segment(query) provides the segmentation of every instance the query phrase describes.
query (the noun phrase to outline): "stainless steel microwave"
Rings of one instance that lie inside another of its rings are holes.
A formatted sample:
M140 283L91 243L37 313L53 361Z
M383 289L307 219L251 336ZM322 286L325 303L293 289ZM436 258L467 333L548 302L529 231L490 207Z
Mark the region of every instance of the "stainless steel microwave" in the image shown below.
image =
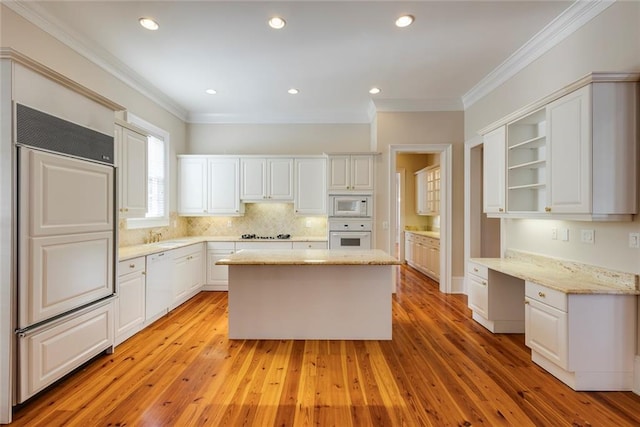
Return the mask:
M351 217L368 218L372 216L372 198L368 195L331 195L329 198L329 217Z

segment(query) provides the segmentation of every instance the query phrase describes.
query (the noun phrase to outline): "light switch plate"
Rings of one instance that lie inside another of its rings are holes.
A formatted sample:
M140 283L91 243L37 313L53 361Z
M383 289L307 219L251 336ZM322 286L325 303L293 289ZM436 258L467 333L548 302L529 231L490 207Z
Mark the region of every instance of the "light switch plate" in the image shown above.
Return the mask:
M552 228L551 231L551 239L553 240L557 240L558 238L558 229L556 228Z
M636 248L636 249L640 248L640 233L629 233L629 248Z
M595 231L591 229L582 229L581 232L581 242L583 243L590 244L594 244L595 242Z
M563 229L565 228L561 229L560 230L560 236L562 241L569 241L569 229Z

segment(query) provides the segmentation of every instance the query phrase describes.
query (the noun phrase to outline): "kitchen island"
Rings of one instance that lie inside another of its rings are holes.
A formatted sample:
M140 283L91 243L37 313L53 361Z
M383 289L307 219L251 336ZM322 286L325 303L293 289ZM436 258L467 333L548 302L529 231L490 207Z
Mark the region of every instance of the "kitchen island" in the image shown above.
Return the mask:
M391 300L396 266L401 262L380 250L309 250L243 250L218 261L217 264L229 266L229 339L323 339L390 340L392 333Z

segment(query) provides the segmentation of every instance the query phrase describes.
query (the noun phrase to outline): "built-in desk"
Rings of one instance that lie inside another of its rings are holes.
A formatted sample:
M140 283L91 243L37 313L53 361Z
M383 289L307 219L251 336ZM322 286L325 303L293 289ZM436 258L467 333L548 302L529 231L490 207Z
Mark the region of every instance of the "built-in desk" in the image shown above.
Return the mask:
M640 293L638 275L610 270L583 264L514 251L507 251L506 257L501 259L471 259L468 265L468 301L475 320L493 332L525 333L525 342L532 352L532 360L575 390L631 390L633 386L633 374L637 321L637 297Z

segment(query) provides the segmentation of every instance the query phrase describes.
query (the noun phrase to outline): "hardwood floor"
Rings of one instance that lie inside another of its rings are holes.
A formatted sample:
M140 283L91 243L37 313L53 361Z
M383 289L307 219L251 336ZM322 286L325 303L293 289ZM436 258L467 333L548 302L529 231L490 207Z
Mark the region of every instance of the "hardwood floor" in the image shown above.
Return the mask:
M204 292L118 347L114 354L101 356L68 378L17 409L14 414L15 426L234 426L247 425L270 426L475 426L640 426L640 396L627 392L575 392L532 363L522 335L493 335L471 319L465 296L440 294L435 283L410 268L402 267L397 292L393 302L393 341L236 341L227 339L227 298L224 292Z

